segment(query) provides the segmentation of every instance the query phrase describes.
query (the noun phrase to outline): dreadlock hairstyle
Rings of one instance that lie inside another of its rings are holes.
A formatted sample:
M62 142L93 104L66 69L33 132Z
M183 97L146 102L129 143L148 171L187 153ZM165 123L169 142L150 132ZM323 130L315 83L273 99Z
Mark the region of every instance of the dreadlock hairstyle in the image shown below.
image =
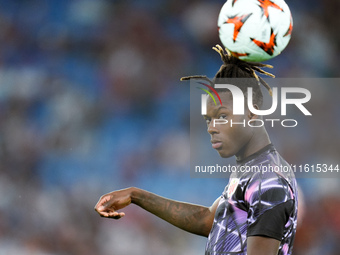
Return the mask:
M199 75L183 77L182 76L181 81L185 80L196 79L204 80L209 82L211 86L215 86L213 85L223 78L249 78L247 79L241 79L235 84L234 84L236 79L233 79L233 84L239 87L245 93L248 87L253 87L253 101L260 107L262 106L263 96L260 88L261 84L267 89L270 95L272 95L272 91L269 85L260 77L255 73L257 72L274 78L274 75L263 70L261 68L265 67L269 68L273 68L273 66L266 64L255 62L247 62L240 59L232 55L232 53L227 49L224 50L220 45L216 45L213 49L220 54L223 63L218 71L215 75L214 79L212 81L207 77L203 75ZM227 90L221 89L217 89L215 90L223 92Z

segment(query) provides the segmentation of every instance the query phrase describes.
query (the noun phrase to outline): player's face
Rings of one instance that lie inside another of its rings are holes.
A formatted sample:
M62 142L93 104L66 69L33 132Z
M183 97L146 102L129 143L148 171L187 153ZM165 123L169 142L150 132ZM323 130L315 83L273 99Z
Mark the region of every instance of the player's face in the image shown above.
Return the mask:
M250 140L253 134L253 129L247 125L250 118L249 112L245 106L245 115L233 115L232 98L231 93L227 92L223 92L219 94L221 98L222 104L221 106L218 102L216 106L214 102L211 98L208 99L207 106L207 113L204 117L207 123L208 132L211 136L212 147L217 150L221 157L225 158L240 154ZM233 123L231 126L231 122Z

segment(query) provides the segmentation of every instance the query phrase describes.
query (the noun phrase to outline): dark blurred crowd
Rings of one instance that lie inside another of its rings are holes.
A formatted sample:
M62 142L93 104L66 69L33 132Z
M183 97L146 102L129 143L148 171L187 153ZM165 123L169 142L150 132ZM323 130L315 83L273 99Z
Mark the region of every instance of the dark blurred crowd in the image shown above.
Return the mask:
M93 255L144 255L203 254L206 239L188 234L167 224L132 205L126 209L126 217L118 221L102 219L92 209L101 195L115 189L137 186L168 197L209 206L222 192L227 179L190 179L189 104L189 85L178 82L180 77L193 74L213 76L221 64L220 59L210 48L219 42L216 25L217 17L223 1L141 0L132 1L75 0L0 0L0 254L45 255ZM338 11L340 7L338 0L316 1L287 1L294 18L294 28L291 42L282 55L268 62L274 65L273 73L279 77L304 77L337 78L339 71L340 41ZM300 180L302 210L294 250L296 255L340 255L340 198L339 179L306 179ZM339 158L339 101L331 101L326 104L328 117L335 119L332 125L307 126L307 134L293 134L291 141L276 133L275 140L282 155L298 164L300 159L336 162ZM332 95L333 91L325 91L322 96ZM309 148L301 149L307 141Z

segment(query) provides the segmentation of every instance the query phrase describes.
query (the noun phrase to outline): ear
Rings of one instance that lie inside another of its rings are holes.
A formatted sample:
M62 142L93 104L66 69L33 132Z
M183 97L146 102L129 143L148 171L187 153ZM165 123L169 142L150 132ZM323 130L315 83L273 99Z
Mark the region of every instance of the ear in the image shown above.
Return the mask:
M253 113L248 109L248 116L249 120L252 119L257 119L258 117L259 116ZM257 104L253 104L253 107L257 110L259 110L259 108Z

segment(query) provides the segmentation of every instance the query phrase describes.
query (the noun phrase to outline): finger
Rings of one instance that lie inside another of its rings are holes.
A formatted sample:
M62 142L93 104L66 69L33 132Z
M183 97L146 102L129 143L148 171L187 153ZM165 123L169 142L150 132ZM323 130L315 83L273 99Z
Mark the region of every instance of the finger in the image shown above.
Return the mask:
M108 214L109 216L107 217L114 218L120 218L126 215L125 214L124 212L117 212L113 211L115 212L109 212Z
M106 195L105 195L101 197L98 202L97 205L100 205L98 206L102 205L106 203L110 200L110 196Z
M111 213L107 211L102 211L104 212L98 212L101 217L104 217L109 218L112 213Z
M117 216L111 217L110 218L116 219L116 220L121 218L124 217L125 214L118 214Z
M101 205L95 208L95 210L99 212L105 211L105 206Z
M123 212L117 212L113 211L109 212L110 211L105 211L103 212L97 212L99 213L101 217L110 218L119 219L125 216L125 213Z
M117 213L119 214L115 217L117 217L121 218L125 216L125 213L123 212L119 212L121 213Z
M108 213L106 212L99 212L99 215L102 217L108 217Z
M95 207L95 210L98 211L104 211L105 209L105 204L106 204L110 201L110 197L108 196L104 196L100 198Z

